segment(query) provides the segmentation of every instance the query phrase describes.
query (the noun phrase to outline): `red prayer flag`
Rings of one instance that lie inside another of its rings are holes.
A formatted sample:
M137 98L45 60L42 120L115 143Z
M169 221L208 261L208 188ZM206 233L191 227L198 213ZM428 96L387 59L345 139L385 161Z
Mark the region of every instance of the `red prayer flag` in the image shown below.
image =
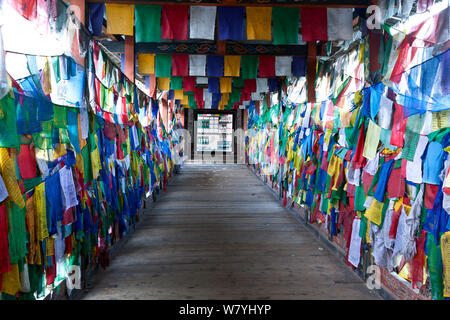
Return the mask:
M327 7L315 8L310 8L302 7L300 8L302 40L305 41L312 41L321 40L326 41L328 40L327 19Z
M259 56L259 77L263 78L268 77L274 77L276 76L275 71L275 56Z
M245 79L244 82L244 91L248 94L253 93L251 92L256 92L256 79Z
M186 92L193 92L195 88L195 77L185 77L184 76L182 85L183 87L183 91Z
M399 147L403 147L404 133L406 129L406 127L407 117L406 120L403 116L403 106L399 105L398 104L394 102L395 112L394 110L393 121L393 125L390 142L391 145Z
M189 56L185 54L175 54L173 55L172 56L172 76L188 76L188 64Z
M439 189L439 186L425 183L425 191L424 204L427 209L432 210L433 208L434 203L437 196L437 193Z
M162 38L164 39L187 40L187 34L188 18L189 6L167 5L163 5L162 8L161 18L162 32Z

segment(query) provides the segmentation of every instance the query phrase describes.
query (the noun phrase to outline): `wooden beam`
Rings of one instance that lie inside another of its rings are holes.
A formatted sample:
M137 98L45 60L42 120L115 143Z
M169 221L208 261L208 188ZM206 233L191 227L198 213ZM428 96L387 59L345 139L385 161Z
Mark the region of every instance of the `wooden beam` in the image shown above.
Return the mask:
M307 45L283 45L261 44L246 44L233 41L218 40L217 43L204 43L200 42L196 43L177 42L169 43L135 43L135 53L155 53L178 54L197 54L220 55L261 55L294 56L307 56ZM125 43L124 41L109 41L101 40L101 44L111 52L116 53L124 53Z
M134 82L135 76L135 57L134 40L134 36L125 36L125 43L124 47L125 57L125 74L128 79L133 82Z

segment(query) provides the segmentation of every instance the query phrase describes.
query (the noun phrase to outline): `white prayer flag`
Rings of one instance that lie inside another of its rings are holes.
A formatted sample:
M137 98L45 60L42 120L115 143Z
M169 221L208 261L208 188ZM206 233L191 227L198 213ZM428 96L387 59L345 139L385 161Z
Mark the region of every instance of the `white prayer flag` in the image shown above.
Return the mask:
M216 8L215 6L190 6L190 39L201 39L214 40L215 32Z
M7 198L8 196L9 195L3 180L1 174L0 176L0 202L1 202Z
M192 76L205 76L206 74L206 55L189 55L189 75Z
M276 76L291 76L292 74L292 57L290 56L276 56L275 64L275 68Z
M64 209L66 210L77 205L78 203L76 191L74 182L71 168L66 166L62 167L59 172L60 183L62 191L62 197Z
M353 15L352 8L327 8L327 27L328 39L329 41L336 40L353 40Z
M260 93L264 92L262 93L268 92L269 88L268 87L268 79L266 78L257 78L256 81L256 92Z
M211 109L212 103L212 93L208 92L208 90L209 89L205 88L203 90L204 108L207 109Z

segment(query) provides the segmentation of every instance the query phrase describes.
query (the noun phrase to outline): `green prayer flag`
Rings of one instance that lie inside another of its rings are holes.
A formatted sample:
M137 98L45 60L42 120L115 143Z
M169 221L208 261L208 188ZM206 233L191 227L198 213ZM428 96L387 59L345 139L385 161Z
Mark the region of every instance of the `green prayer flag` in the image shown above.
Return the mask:
M179 76L172 76L170 82L170 89L173 90L183 90L183 77Z
M165 54L156 54L155 59L155 76L158 77L171 77L171 67L172 59L171 55Z
M233 78L232 82L232 86L236 88L243 88L244 86L244 79L240 77L233 77L232 80Z
M241 56L241 75L242 79L256 79L257 77L258 65L258 56Z
M297 44L298 40L299 30L299 16L300 10L286 7L273 7L272 10L273 32L273 45L292 44Z
M6 148L13 147L18 147L20 144L20 138L17 132L17 124L16 122L17 118L15 101L8 94L0 100L0 147Z
M57 128L66 128L67 124L67 111L66 107L55 105L54 106L54 127Z
M161 5L135 5L135 39L136 43L143 42L159 42L161 35Z

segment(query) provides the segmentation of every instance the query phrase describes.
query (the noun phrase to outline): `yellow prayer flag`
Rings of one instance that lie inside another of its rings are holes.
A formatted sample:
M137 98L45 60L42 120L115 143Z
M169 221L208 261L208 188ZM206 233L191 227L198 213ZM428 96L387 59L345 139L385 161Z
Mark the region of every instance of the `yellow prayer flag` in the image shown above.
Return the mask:
M443 267L443 277L444 291L443 293L444 297L450 297L450 231L448 231L441 236L441 241L440 243L442 259Z
M106 3L107 29L107 33L110 34L133 35L134 31L134 5L120 4L114 4Z
M229 99L229 93L223 93L221 99L219 103L219 105L223 105L223 106L227 104Z
M383 203L378 201L374 198L369 209L367 209L365 215L368 220L374 223L379 226L381 223L382 213Z
M188 95L184 95L183 93L183 96L180 102L180 104L186 106L184 107L189 107L188 104L189 102L188 97L189 99Z
M174 99L177 100L182 100L184 96L183 90L174 90Z
M232 91L232 78L225 78L221 77L220 80L220 89L221 93L231 93Z
M141 53L139 54L138 55L138 73L143 74L155 74L155 54Z
M246 7L247 25L247 40L271 40L271 29L272 7Z
M224 76L227 77L239 77L240 75L240 67L241 57L237 55L225 55L224 58Z
M16 204L22 209L25 207L25 202L21 193L15 172L15 167L14 163L10 157L8 153L8 148L0 148L0 172L2 177L9 196L9 199Z
M36 222L37 230L36 230L38 241L42 241L49 236L48 232L46 212L46 205L45 186L45 182L42 183L35 187L34 199L34 203L35 207L37 220Z
M11 266L11 270L2 274L1 273L2 279L2 284L1 291L5 293L13 296L15 295L20 291L21 287L20 282L20 278L18 264L12 264Z
M170 78L168 77L158 77L157 79L158 89L162 91L166 91L170 90Z

